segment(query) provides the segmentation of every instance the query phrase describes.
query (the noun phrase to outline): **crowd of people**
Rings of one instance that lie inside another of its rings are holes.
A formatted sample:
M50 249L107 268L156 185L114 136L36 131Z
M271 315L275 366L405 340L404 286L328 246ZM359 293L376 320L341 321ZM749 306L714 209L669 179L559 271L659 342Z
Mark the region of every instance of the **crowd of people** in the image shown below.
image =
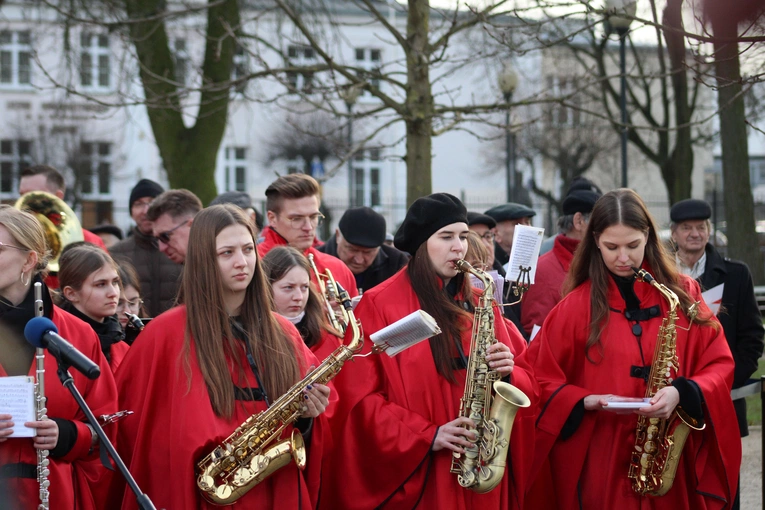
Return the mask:
M747 266L723 257L710 242L710 206L701 200L685 200L671 206L671 245L660 239L656 222L637 193L623 188L604 193L587 179L575 179L563 200L558 233L544 243L534 282L525 294L504 278L517 225L530 225L535 212L522 204L506 203L483 212L469 211L459 199L445 192L421 197L411 205L391 241L384 216L367 206L345 210L331 238L321 243L316 232L322 220L319 184L309 175L293 174L279 177L266 189L264 217L245 192L224 192L205 207L193 193L142 179L130 190L129 209L134 225L126 237L114 226L96 227L64 246L54 246L37 213L0 205L0 376L35 376L35 347L24 339L24 325L35 316L34 283L44 286L42 314L52 320L61 335L102 369L93 381L73 370L74 381L96 416L121 416L120 420L104 420L104 429L138 484L158 509L191 509L228 505L239 508L318 509L709 509L738 508L741 437L747 434L745 402L731 400L730 389L742 386L756 369L765 333ZM21 425L0 406L0 508L38 508L40 491L37 451L48 451L49 509L141 508L123 478L112 470L94 429L56 376L56 359L45 355L47 416ZM362 325L364 348L331 379L299 384L350 339L355 328L337 327L335 297L324 288L334 280L355 303L351 318ZM439 324L436 335L393 356L376 353L369 336L421 309ZM481 395L485 372L523 393L531 405L518 407L511 422L464 407L466 395ZM477 477L502 480L490 491L473 490L453 472L456 459L471 459L478 440L482 460L498 449L507 450L507 461L478 462ZM23 171L18 189L64 199L65 183L59 172L43 164ZM464 259L499 287L491 299L457 263ZM259 433L234 447L247 423L278 410ZM280 445L251 459L244 455L272 432ZM508 440L498 439L490 423L513 428ZM475 350L476 336L490 331L490 346ZM22 425L37 432L32 438L14 437ZM209 465L239 469L223 476Z

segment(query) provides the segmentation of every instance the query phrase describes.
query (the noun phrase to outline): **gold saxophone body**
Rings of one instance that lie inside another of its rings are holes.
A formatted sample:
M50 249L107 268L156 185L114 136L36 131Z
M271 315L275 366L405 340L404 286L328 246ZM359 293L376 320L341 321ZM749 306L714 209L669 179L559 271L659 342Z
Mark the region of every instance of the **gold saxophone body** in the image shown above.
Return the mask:
M306 451L300 431L293 430L290 438L280 440L281 433L301 416L304 399L303 391L308 385L325 384L337 375L345 362L352 358L363 346L363 335L360 324L355 318L347 292L338 286L339 297L348 315L353 335L349 345L341 345L315 369L294 385L266 410L250 417L243 423L219 446L197 464L197 485L203 497L212 503L220 505L231 505L256 485L281 468L294 461L301 470L306 466Z
M325 269L324 273L319 272L315 263L314 254L308 254L308 260L317 282L319 292L324 303L328 319L333 328L338 332L344 335L351 321L349 315L341 301L339 287L329 268ZM337 305L333 307L333 302Z
M506 465L511 432L518 409L530 406L530 400L523 392L511 384L500 381L499 372L490 368L485 358L489 347L497 342L494 327L494 281L486 272L473 268L467 261L459 260L456 264L460 271L474 275L483 282L484 288L475 311L464 395L461 400L459 417L469 417L476 425L476 439L473 446L465 448L465 454L454 453L450 471L457 474L459 485L479 493L486 493L495 488L502 480Z
M677 407L668 420L642 416L638 418L635 443L628 475L634 491L641 495L662 496L669 491L673 484L683 447L691 430L701 430L706 426ZM659 283L645 270L633 268L639 279L654 286L669 303L669 310L660 327L645 396L647 398L653 397L657 392L671 383L679 368L676 346L679 298L671 289ZM688 311L692 322L695 315L694 311Z

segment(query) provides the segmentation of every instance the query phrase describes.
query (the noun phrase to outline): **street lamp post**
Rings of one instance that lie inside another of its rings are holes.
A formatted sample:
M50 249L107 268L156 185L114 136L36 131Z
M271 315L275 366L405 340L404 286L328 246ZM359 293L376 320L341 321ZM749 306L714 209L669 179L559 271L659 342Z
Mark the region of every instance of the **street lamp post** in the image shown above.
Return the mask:
M625 188L628 186L627 167L627 160L628 124L626 104L626 36L633 18L636 14L637 0L606 0L606 8L608 28L614 31L618 34L620 41L620 100L621 124L621 149L622 153L621 176L621 187Z
M498 83L506 104L505 120L506 134L506 156L505 166L506 188L506 202L515 202L515 191L514 187L515 175L515 158L514 135L511 128L510 104L512 101L512 96L518 82L518 75L509 63L504 66L502 73L498 76Z
M353 166L353 156L350 152L353 146L353 108L362 90L355 86L351 85L341 91L340 95L346 105L348 113L348 129L347 140L349 153L347 162L348 172L348 199L349 208L356 207L355 200Z

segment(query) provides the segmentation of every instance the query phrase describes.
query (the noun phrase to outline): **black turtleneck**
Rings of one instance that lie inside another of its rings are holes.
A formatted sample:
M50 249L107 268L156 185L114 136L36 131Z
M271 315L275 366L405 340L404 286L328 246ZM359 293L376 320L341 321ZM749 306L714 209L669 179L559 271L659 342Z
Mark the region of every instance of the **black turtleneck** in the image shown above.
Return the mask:
M108 362L111 361L110 353L112 345L125 339L125 334L117 318L116 314L105 318L103 322L96 321L86 315L76 308L71 302L64 300L60 307L88 324L94 330L98 336L100 341L102 351Z
M28 321L35 317L34 300L34 283L39 282L43 284L42 296L44 317L52 318L53 306L49 291L39 276L35 276L23 301L15 306L0 297L0 354L0 363L9 376L27 375L33 362L35 348L24 338L24 329Z
M636 310L640 309L640 302L634 290L634 284L636 280L636 276L632 275L628 277L624 277L609 273L613 279L621 295L625 302L625 310L628 311Z

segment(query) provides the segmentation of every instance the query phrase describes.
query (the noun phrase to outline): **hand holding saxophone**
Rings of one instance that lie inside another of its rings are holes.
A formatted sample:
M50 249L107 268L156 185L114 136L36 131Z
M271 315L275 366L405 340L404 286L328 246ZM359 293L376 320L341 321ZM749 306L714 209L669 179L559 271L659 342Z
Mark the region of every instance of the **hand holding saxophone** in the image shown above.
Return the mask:
M649 418L669 419L678 404L680 399L678 390L674 387L669 385L661 389L652 397L650 406L641 408L635 411L635 413Z
M305 403L303 412L301 415L302 418L315 418L322 414L325 411L329 404L329 398L331 391L329 387L322 384L315 383L306 387L303 391Z
M435 452L445 449L461 454L465 452L464 447L469 447L474 446L474 442L477 438L476 434L471 430L476 428L476 424L470 419L466 417L459 417L439 427L436 437L431 450Z
M487 352L486 359L489 363L491 369L495 370L503 377L504 377L512 373L514 366L514 356L510 349L505 343L498 342L488 347Z

